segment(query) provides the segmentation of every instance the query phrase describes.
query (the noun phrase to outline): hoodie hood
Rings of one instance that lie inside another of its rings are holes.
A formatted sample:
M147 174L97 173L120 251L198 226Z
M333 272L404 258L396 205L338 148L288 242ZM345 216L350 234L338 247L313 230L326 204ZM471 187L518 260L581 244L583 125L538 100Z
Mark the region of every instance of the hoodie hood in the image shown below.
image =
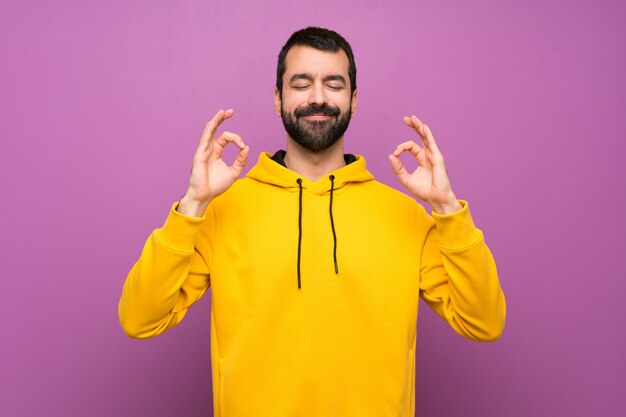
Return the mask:
M281 150L272 155L265 152L260 154L257 165L247 174L249 178L272 185L288 189L293 189L299 191L298 210L298 239L296 272L298 289L301 289L301 260L303 227L303 194L304 190L321 198L324 194L329 193L329 213L333 243L333 257L335 274L339 274L337 255L337 235L333 215L333 199L334 191L339 189L350 183L370 181L374 179L373 175L367 171L364 158L359 155L355 156L350 154L343 155L346 165L324 176L317 181L313 182L286 167L284 163L285 151Z
M317 181L313 182L296 173L285 166L283 160L285 152L281 150L272 156L270 153L264 152L259 155L258 163L253 167L247 175L247 177L269 184L284 188L299 189L298 179L300 179L304 190L317 195L321 195L329 191L331 187L330 176L334 176L334 189L337 190L352 182L360 182L374 180L374 176L367 170L364 158L360 155L345 154L344 158L347 165L329 173Z

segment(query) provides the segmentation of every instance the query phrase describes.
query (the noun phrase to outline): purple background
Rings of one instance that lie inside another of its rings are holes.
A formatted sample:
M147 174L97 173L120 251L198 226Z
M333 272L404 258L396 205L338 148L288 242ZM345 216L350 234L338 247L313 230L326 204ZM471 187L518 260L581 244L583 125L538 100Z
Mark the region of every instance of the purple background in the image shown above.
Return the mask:
M417 361L417 414L421 416L619 416L625 411L625 336L625 185L626 9L623 1L360 1L117 1L1 1L0 6L0 98L2 150L0 156L2 258L0 388L1 416L206 416L212 413L209 341L210 296L202 298L179 327L153 340L139 341L126 338L118 324L117 303L125 277L151 230L162 225L171 204L185 192L193 152L206 121L222 106L237 109L226 129L240 133L250 146L253 162L260 151L283 147L285 135L272 103L276 55L293 30L315 24L336 29L353 44L358 65L359 109L346 136L346 151L364 154L373 173L382 181L399 188L386 156L398 143L415 137L401 122L402 115L415 113L430 125L443 151L457 196L470 201L472 212L496 258L508 305L507 328L497 344L474 343L458 336L421 303Z

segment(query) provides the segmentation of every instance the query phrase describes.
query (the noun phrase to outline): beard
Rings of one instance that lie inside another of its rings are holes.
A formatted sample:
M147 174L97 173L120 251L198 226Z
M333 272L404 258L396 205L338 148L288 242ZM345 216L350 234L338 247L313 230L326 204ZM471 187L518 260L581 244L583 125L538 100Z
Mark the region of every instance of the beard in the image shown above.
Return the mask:
M348 111L342 114L339 108L325 104L320 105L312 104L305 107L297 108L293 114L284 111L281 104L281 113L283 124L289 136L297 143L306 149L313 151L319 151L327 149L336 143L344 134L348 127L352 114ZM299 120L303 117L312 115L322 115L334 117L334 119L309 121L305 120Z

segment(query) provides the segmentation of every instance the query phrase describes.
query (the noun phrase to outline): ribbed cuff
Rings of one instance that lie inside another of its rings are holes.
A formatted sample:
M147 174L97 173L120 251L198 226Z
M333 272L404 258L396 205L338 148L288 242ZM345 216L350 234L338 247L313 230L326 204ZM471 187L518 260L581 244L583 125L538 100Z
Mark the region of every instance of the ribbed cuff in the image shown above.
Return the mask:
M171 248L180 251L193 251L196 238L201 226L205 219L205 216L199 217L193 217L187 216L176 211L180 202L175 202L172 206L169 214L162 228L156 231L158 239Z
M475 226L469 211L468 202L464 200L458 200L462 206L462 209L453 213L442 215L433 211L432 215L439 233L441 246L452 249L460 249L475 243L481 237L482 232Z

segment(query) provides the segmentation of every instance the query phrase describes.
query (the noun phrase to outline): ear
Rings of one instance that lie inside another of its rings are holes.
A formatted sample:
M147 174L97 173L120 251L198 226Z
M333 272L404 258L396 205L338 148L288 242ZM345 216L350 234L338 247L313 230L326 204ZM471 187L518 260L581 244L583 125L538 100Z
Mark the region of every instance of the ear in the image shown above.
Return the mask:
M351 116L354 117L357 107L357 89L355 89L352 94L351 105Z
M281 117L281 95L277 87L275 87L274 94L274 98L275 112L277 116Z

